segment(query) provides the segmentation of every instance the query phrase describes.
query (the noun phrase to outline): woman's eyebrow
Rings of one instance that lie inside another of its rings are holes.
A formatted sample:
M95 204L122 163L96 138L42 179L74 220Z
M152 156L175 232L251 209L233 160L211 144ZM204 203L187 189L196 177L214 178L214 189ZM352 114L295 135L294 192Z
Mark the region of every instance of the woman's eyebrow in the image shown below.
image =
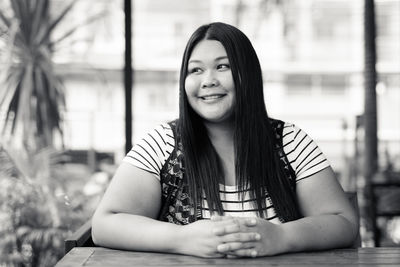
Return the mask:
M191 59L191 61L190 59L188 63L201 63L202 61L201 60Z
M196 59L192 59L187 62L189 63L202 63L202 60ZM215 58L214 61L219 61L224 59L228 59L228 57L226 56L222 56Z
M229 59L228 58L227 56L220 56L222 57L218 57L214 60L217 61L225 59Z

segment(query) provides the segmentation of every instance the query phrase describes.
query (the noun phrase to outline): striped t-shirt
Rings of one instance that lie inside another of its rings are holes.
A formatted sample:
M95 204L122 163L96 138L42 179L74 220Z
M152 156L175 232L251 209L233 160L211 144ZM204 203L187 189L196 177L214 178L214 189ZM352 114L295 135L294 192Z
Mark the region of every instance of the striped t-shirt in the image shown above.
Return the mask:
M293 124L285 122L283 132L283 150L287 157L296 175L296 183L316 173L329 166L329 163L315 142L302 130ZM132 149L122 161L129 163L154 175L156 179L160 180L160 172L163 166L175 147L175 141L173 132L169 124L165 123L158 126L136 143ZM240 217L254 217L258 216L257 210L254 199L251 199L250 194L246 191L242 201L237 186L220 185L220 198L224 209L225 215ZM275 223L280 223L269 197L265 196L266 205L265 208L267 219ZM202 212L203 218L209 218L211 214L208 209L207 202L203 199Z

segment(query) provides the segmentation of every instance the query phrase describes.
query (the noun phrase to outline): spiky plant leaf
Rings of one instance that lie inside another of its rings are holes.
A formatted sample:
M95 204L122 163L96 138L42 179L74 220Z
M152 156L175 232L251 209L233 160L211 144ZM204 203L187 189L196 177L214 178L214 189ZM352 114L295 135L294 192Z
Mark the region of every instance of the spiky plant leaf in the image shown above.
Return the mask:
M91 23L97 20L105 15L105 12L102 12L98 14L90 17L89 17L82 22L82 24L80 24L72 28L57 39L51 42L51 45L52 47L61 42L65 39L72 35L77 30L83 25L86 25Z
M62 20L68 13L73 7L78 0L73 0L58 16L58 17L54 19L54 20L46 29L46 31L44 31L44 35L41 35L39 38L39 44L41 44L44 42L48 41L52 32L54 29Z

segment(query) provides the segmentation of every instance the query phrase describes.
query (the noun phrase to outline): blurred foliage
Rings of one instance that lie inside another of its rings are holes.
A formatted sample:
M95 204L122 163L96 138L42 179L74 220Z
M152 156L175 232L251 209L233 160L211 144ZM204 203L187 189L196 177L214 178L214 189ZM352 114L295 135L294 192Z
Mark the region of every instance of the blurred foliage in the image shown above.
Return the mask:
M0 76L0 110L5 113L5 118L1 121L0 158L0 266L54 266L64 253L64 238L90 218L93 208L89 199L82 191L84 178L91 174L81 171L79 174L64 162L68 161L61 153L54 149L56 133L62 140L63 134L62 125L65 106L64 88L62 82L54 70L52 59L53 52L62 41L69 37L80 27L95 20L102 15L90 16L79 24L73 23L69 29L63 33L57 32L57 38L54 37L54 32L73 7L77 0L68 1L56 15L49 11L52 0L9 0L1 3L0 16L0 53L2 65Z
M54 136L58 133L62 141L62 122L65 105L64 87L59 77L55 72L52 57L55 50L65 39L69 37L79 28L95 20L104 14L90 16L85 20L79 23L73 23L71 27L63 33L54 38L54 33L58 26L66 17L77 1L73 0L68 2L58 14L51 14L50 10L51 0L10 0L9 4L10 8L4 8L0 10L0 36L5 44L0 51L4 64L0 77L0 107L6 111L6 117L2 129L2 137L17 140L25 147L33 150L54 145Z
M53 266L63 256L64 248L64 239L86 221L91 215L93 208L86 204L91 202L82 192L78 177L68 172L68 167L63 164L63 156L50 149L44 149L36 154L28 154L24 151L14 151L3 147L0 152L0 262L9 266Z
M3 49L2 54L5 58L5 68L2 72L1 83L0 106L6 106L6 116L2 132L3 138L8 133L10 137L21 131L23 146L35 148L53 145L53 132L58 131L62 134L61 121L61 114L65 104L64 92L61 81L54 72L51 56L52 50L56 43L50 39L52 33L58 24L65 16L72 7L74 1L60 14L53 19L50 18L49 9L50 0L17 0L9 2L13 14L7 14L5 10L0 12L1 29L7 45Z

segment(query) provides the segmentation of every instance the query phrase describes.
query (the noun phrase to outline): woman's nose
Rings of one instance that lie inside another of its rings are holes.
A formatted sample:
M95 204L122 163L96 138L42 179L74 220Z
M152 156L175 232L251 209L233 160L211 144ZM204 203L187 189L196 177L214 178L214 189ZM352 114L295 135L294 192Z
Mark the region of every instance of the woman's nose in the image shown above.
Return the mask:
M203 77L202 86L200 87L205 88L218 86L219 83L217 79L212 71L206 71L204 76Z

